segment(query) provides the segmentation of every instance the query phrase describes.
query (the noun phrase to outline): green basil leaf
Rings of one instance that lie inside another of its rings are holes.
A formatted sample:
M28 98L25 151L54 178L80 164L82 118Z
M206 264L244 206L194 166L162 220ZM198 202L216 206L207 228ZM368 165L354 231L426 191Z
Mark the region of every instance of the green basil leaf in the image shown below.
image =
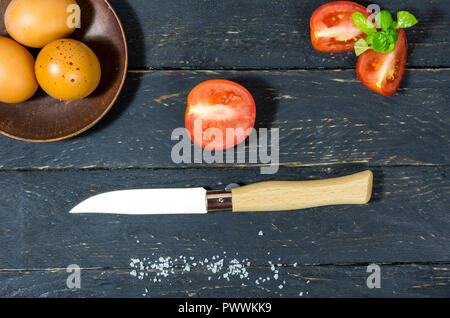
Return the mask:
M359 56L368 50L372 49L371 48L368 43L363 39L359 39L355 44L355 52L357 56Z
M386 32L382 31L379 32L374 34L372 42L372 48L377 52L384 53L389 50L390 45L391 43L389 37L389 36Z
M398 38L398 32L394 29L391 28L387 30L387 34L389 38L389 42L394 44L394 46L397 42Z
M380 13L375 16L375 20L379 27L383 30L388 30L392 25L394 21L390 12L386 10L382 10Z
M396 44L397 43L391 43L386 51L382 53L384 53L387 54L393 52L395 50Z
M368 45L371 46L373 45L373 39L376 33L371 33L373 34L369 34L366 39L367 40L365 40Z
M352 14L352 18L355 25L362 31L366 34L369 35L369 34L377 32L376 28L363 14L359 12L356 12Z
M397 29L402 28L408 28L413 26L418 23L418 22L414 15L406 11L399 11L397 14Z

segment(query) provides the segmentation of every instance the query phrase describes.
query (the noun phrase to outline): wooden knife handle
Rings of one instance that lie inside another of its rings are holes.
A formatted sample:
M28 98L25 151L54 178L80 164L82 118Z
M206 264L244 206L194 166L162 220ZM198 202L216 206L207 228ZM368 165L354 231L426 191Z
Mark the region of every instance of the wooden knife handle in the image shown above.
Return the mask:
M315 207L334 205L351 204L365 204L369 202L371 197L373 180L373 173L369 170L348 176L324 180L306 181L276 181L264 182L232 189L232 202L233 212L279 211L288 210L294 210Z

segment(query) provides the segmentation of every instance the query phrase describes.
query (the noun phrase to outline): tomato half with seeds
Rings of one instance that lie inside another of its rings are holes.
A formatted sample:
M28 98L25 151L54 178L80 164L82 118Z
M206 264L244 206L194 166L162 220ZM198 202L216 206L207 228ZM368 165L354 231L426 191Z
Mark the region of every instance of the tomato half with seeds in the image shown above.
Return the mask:
M405 72L407 60L407 40L406 35L403 29L398 30L399 37L394 51L387 54L379 53L372 50L367 51L360 56L357 63L356 68L357 75L361 82L369 88L380 94L387 96L392 96L398 89L402 81Z
M210 150L221 150L229 148L241 143L247 138L255 124L256 112L255 102L250 92L242 86L232 81L220 79L206 81L196 86L190 93L188 97L187 106L185 117L185 126L190 137L194 143L203 148Z
M312 45L316 50L329 53L350 51L354 49L354 45L359 39L367 37L354 23L352 19L352 13L359 12L368 17L372 14L363 6L350 1L336 1L324 5L318 8L313 14L310 21L311 35Z

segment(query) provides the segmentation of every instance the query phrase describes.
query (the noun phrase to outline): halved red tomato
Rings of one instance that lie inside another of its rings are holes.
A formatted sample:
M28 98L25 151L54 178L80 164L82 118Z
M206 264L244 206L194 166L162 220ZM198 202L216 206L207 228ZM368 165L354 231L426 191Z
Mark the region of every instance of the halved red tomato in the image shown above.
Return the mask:
M390 53L386 54L379 53L372 50L367 51L360 56L357 62L356 69L357 75L361 82L369 88L385 96L392 96L398 89L404 76L407 60L407 40L406 35L403 29L398 30L399 37L394 51Z
M311 35L312 45L316 50L329 53L334 52L342 52L349 51L354 49L354 45L359 39L367 37L354 23L352 19L352 13L359 12L368 17L372 14L363 6L350 1L336 1L324 5L318 8L313 14L310 21Z
M186 114L185 115L185 125L190 137L194 143L203 148L210 150L221 150L233 147L242 142L247 138L255 124L256 110L254 99L248 90L242 86L234 82L221 79L215 80L208 80L196 86L190 93L188 97Z

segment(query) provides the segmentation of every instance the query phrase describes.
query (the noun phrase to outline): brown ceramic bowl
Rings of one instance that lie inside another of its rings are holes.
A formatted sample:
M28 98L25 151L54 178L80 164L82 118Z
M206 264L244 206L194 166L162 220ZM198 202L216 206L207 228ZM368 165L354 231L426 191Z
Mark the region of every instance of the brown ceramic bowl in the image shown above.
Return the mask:
M87 44L97 55L101 64L102 72L102 79L96 91L85 99L67 102L54 99L39 89L33 98L23 103L13 104L0 103L0 133L16 139L31 142L51 142L66 139L82 133L98 122L110 109L116 100L123 85L126 75L128 63L128 55L125 35L121 23L109 3L105 0L76 0L81 8L81 28L76 30L71 37ZM4 13L11 0L0 0L0 35L6 36L7 34L4 23ZM29 50L36 55L38 49Z

